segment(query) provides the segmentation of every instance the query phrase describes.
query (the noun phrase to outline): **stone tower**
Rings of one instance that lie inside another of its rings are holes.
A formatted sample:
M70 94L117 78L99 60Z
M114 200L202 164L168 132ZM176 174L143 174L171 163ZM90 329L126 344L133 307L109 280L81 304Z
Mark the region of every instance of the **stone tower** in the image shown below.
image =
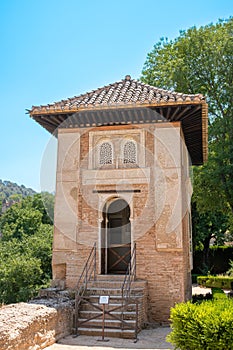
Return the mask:
M82 95L44 106L31 107L30 116L58 138L58 147L53 254L53 284L74 289L93 244L97 243L97 275L114 275L125 274L130 259L133 246L136 242L136 278L148 280L148 303L147 316L152 321L166 321L169 317L170 308L174 303L187 300L191 297L191 279L192 259L190 202L192 191L192 185L190 179L190 166L203 164L207 157L207 103L201 94L191 95L162 90L132 79L127 75L125 79Z

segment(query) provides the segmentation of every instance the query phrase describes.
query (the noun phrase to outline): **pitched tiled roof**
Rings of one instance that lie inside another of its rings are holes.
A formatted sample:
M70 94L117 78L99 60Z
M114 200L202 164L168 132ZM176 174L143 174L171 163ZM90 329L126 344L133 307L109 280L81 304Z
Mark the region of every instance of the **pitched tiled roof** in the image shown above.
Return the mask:
M137 124L144 123L171 122L179 122L181 123L185 141L191 157L193 164L197 165L203 163L207 158L207 142L208 110L204 95L198 94L184 94L157 88L132 79L129 75L122 80L117 82L78 96L43 106L33 106L29 113L31 117L43 127L51 133L56 135L58 128L69 128L98 127L102 125Z
M199 103L206 99L200 94L186 94L160 89L141 82L141 81L131 79L131 78L128 74L125 79L81 95L70 98L54 103L41 106L33 106L29 112L31 115L55 113L62 113L84 109L89 109L105 107L115 107L121 105L146 105L144 104L158 105L190 103L190 102Z

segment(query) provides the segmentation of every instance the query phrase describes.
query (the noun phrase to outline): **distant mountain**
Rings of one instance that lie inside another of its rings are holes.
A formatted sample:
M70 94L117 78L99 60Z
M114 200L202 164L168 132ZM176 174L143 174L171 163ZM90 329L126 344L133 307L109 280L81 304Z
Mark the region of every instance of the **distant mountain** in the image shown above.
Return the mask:
M9 198L11 195L18 194L22 195L22 197L24 197L35 194L36 193L33 189L29 188L27 188L23 185L19 185L10 181L2 181L0 178L0 194L3 199L5 198Z
M19 185L10 181L6 180L4 181L0 179L0 213L1 211L1 203L2 205L2 210L3 212L9 207L16 202L17 202L23 197L34 195L36 193L33 189L29 188L27 188L23 185Z

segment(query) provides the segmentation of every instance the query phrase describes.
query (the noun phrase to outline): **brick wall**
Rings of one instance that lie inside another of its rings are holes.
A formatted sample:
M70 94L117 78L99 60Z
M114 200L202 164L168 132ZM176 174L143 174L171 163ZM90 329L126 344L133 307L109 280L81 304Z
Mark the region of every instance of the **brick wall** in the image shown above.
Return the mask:
M55 213L55 219L54 247L53 256L53 275L55 281L63 280L67 288L75 288L78 279L93 244L97 241L97 273L101 273L100 249L101 245L101 224L103 220L103 208L106 202L114 198L122 198L130 205L131 239L137 243L137 277L148 280L148 312L147 317L150 322L164 322L168 320L171 308L177 302L187 300L190 296L191 291L190 276L190 261L188 215L184 208L184 199L186 195L186 182L188 178L187 163L184 157L186 150L182 140L182 133L179 123L160 123L156 124L131 125L91 128L92 136L99 132L109 137L113 135L116 140L118 132L120 138L135 135L134 138L143 142L140 149L141 162L144 166L133 169L115 169L106 167L104 170L90 169L90 163L88 156L91 152L90 145L95 146L90 142L89 129L82 129L60 130L59 143L63 143L63 135L72 135L69 147L69 138L64 136L67 152L66 157L62 157L65 169L60 168L58 174ZM120 142L114 140L116 148ZM61 203L66 202L66 207Z

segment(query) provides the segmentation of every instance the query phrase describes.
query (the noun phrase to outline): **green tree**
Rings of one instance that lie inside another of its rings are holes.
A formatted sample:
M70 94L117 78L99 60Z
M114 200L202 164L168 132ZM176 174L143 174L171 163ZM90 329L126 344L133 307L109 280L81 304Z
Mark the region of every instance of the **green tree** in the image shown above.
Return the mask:
M7 255L13 252L10 250L8 245L2 245L2 242L0 245L0 254L1 258L0 265L0 303L10 303L22 301L26 301L30 298L33 297L40 287L41 283L42 270L39 263L38 259L28 256L24 254L20 254L16 252L13 253L15 254ZM2 255L4 255L6 259L2 260ZM6 254L5 249L8 249L8 254ZM13 250L14 251L17 246L17 242Z
M12 205L6 212L2 215L0 223L0 229L3 236L3 240L8 240L14 238L20 238L23 234L28 235L32 235L37 232L41 224L52 224L53 214L53 210L54 196L46 193L46 198L45 196L46 203L49 207L51 218L47 213L47 211L44 205L44 195L40 194L37 194L33 196L29 196L25 198L21 201Z
M209 257L210 243L211 239L214 239L214 244L219 245L224 245L226 238L226 233L229 227L228 215L223 213L221 210L215 210L202 212L197 210L196 204L197 203L193 202L192 209L192 214L193 216L192 223L193 239L194 251L198 248L203 250L203 260L199 265L200 272L205 273L211 270L211 266L209 264Z
M20 208L16 205L11 206L2 217L1 232L2 230L2 240L8 240L14 238L21 238L23 234L28 235L32 235L40 228L42 218L42 214L37 210L33 210L30 208Z
M233 217L225 199L223 191L219 191L219 187L215 186L211 178L212 172L207 169L212 165L209 160L209 164L202 167L194 167L194 188L192 200L192 222L193 240L194 252L196 248L203 249L203 262L201 263L199 268L203 270L210 270L211 266L209 266L209 248L211 239L214 239L214 244L219 245L224 245L225 241L231 240L231 236L230 231L232 226L231 221L232 217Z
M212 117L222 118L226 116L229 121L229 115L232 115L232 98L233 88L232 84L233 62L233 17L225 21L219 21L216 25L211 24L200 28L193 27L185 31L180 31L180 36L174 40L169 41L163 38L155 45L152 51L148 55L142 73L142 80L149 84L169 89L174 89L186 93L202 93L207 96L209 107L209 111Z
M41 280L43 285L44 282L46 284L51 278L52 272L51 268L52 252L53 227L48 224L42 224L34 235L29 237L25 236L22 242L22 246L24 247L24 252L36 259L40 260L40 266L42 270Z
M43 193L32 195L34 196L29 196L25 198L21 205L24 208L32 208L38 210L42 215L42 223L45 224L51 224L53 223L53 219L54 213L53 215L54 207L54 195L51 194L47 192L41 192Z
M0 217L2 213L2 201L3 199L0 193Z
M197 170L195 168L194 185L196 181L194 192L194 198L195 208L198 213L198 220L203 220L202 230L206 225L207 221L212 222L214 217L219 217L221 210L227 222L222 226L233 223L233 207L233 97L233 17L226 20L220 20L215 24L210 24L199 28L193 27L185 31L181 31L178 38L170 40L162 38L148 55L142 73L142 81L149 84L167 89L171 89L186 93L201 93L207 96L207 100L209 107L209 157L208 162ZM207 241L210 234L209 228L201 233L206 235ZM217 231L213 230L212 235L216 235ZM219 228L221 235L223 231Z
M0 219L0 224L2 235L0 242L0 303L8 303L21 301L25 301L35 295L40 288L48 285L51 277L52 236L52 225L44 222L51 222L50 218L45 216L47 215L40 195L25 198L19 203L15 203L4 213Z
M41 200L43 204L43 218L42 220L44 224L52 224L54 220L54 195L50 193L46 192L43 192L39 195L41 196ZM34 199L37 196L33 196Z

